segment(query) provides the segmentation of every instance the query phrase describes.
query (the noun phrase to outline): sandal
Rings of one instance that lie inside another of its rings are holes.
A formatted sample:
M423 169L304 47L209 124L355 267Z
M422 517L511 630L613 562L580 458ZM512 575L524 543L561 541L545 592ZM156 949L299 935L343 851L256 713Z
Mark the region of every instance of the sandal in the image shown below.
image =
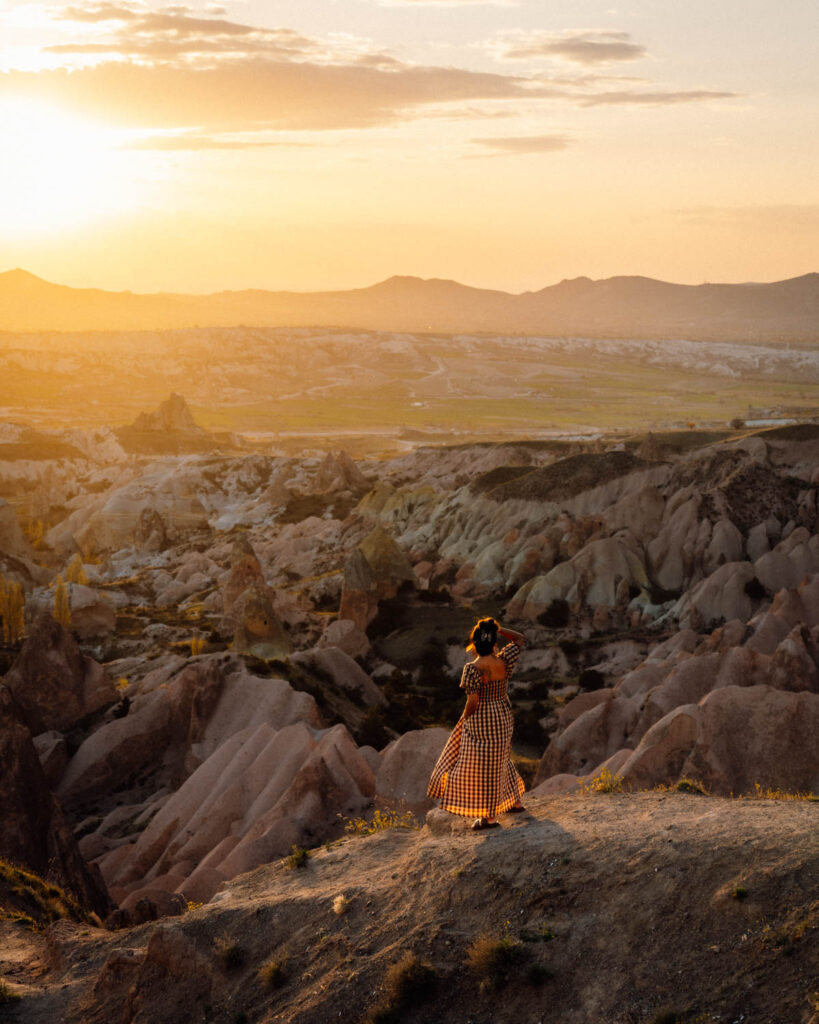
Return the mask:
M477 831L500 827L499 822L495 821L490 823L486 817L478 817L471 827L473 831Z
M513 805L512 807L508 808L506 813L522 813L527 809L522 805Z

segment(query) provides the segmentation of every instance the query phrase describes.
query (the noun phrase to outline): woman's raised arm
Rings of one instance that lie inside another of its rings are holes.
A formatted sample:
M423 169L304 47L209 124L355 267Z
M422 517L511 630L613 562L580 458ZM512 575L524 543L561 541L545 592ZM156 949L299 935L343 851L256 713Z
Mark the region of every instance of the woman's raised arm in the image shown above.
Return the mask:
M504 637L522 647L525 643L525 638L521 633L503 626L499 626L498 630L498 634Z

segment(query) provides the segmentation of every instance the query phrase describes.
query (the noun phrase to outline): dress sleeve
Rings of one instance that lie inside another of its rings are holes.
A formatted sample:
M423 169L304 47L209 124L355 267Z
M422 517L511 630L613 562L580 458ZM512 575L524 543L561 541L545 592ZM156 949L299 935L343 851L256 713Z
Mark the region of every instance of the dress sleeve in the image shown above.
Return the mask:
M507 678L511 677L517 664L522 648L512 641L499 652L498 656L505 662L506 666Z
M480 673L473 663L467 663L464 667L461 680L460 687L468 693L477 693L480 691L481 679Z

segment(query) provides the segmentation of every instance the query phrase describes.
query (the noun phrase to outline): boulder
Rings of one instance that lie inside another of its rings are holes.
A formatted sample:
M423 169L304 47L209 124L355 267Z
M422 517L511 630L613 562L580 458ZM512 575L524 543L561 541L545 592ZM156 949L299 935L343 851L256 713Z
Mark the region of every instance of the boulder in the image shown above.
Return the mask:
M353 658L362 657L370 650L370 642L366 635L351 619L335 619L326 627L318 645L322 647L328 646L337 647Z
M290 651L290 644L282 624L274 610L272 592L268 586L253 585L244 591L232 607L232 616L236 624L232 646L235 651L252 654L262 659L279 659L286 658Z
M394 596L403 582L415 581L415 576L409 561L390 534L379 524L350 555L344 567L344 577L338 618L352 620L362 632L376 615L379 601Z
M353 698L353 702L368 707L380 705L385 707L388 702L379 688L351 656L337 646L321 646L302 652L297 652L291 656L291 664L305 666L319 678L325 680L342 692Z
M400 814L409 811L420 820L435 803L425 795L430 776L450 733L444 727L410 731L386 746L380 756L380 764L375 777L375 807L397 810Z

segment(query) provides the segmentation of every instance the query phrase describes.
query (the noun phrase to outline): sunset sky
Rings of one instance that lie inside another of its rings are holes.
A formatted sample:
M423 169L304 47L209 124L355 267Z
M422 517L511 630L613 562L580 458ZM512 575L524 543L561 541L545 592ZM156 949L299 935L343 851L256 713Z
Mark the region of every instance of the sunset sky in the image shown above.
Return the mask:
M680 282L774 280L819 270L819 3L815 0L434 0L235 0L223 3L0 1L0 271L19 266L59 283L141 291L209 291L227 288L315 289L365 286L393 274L453 278L471 285L522 291L580 275L642 274Z

